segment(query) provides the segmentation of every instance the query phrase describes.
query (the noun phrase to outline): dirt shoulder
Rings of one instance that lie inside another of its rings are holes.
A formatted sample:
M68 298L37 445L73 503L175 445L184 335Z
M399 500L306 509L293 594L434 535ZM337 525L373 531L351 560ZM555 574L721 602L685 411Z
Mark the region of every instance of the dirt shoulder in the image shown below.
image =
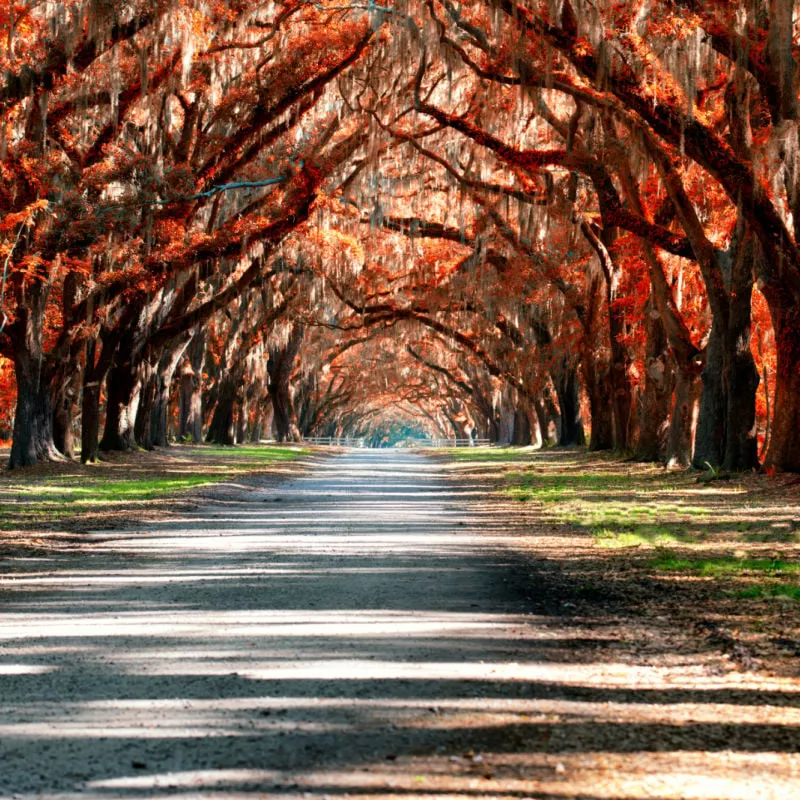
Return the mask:
M253 445L234 447L176 445L169 448L123 453L108 453L96 464L82 464L72 461L39 464L32 468L0 472L0 557L80 547L88 531L100 529L122 529L145 522L180 516L205 502L235 503L254 489L275 485L307 471L332 454L333 448L312 448L295 445Z
M725 655L729 669L800 678L800 488L796 477L748 475L723 479L697 472L666 472L660 468L576 450L491 449L434 452L454 480L485 486L486 502L514 518L520 549L531 562L531 578L539 588L531 602L548 606L534 611L595 620L633 630L636 624L674 640L676 652L705 648ZM652 644L644 634L630 644L646 654Z

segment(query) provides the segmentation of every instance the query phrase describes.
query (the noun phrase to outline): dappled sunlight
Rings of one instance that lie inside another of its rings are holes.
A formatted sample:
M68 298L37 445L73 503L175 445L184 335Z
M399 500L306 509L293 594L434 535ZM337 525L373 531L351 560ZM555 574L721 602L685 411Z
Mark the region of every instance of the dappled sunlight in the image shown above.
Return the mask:
M251 796L312 797L580 797L598 800L782 798L793 778L800 738L800 687L794 679L732 672L708 652L660 649L655 662L640 654L648 636L626 637L597 617L563 618L540 593L536 569L518 556L525 520L509 519L509 508L488 501L480 480L449 486L439 479L439 465L411 454L360 452L327 462L314 473L277 488L258 490L228 508L209 507L132 532L99 532L87 557L9 561L0 576L4 600L0 617L0 757L15 776L15 796L23 800L118 799L131 797L242 798ZM417 491L411 473L425 483Z

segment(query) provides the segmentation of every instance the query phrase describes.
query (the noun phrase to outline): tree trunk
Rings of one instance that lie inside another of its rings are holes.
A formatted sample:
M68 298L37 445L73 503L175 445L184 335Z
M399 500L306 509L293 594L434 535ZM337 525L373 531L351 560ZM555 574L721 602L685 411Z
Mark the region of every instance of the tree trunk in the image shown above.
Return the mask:
M304 331L303 326L295 325L286 341L279 346L270 346L268 363L269 385L269 393L272 401L274 416L273 423L278 442L301 440L292 396L290 383L296 357L303 339Z
M666 456L666 442L669 428L670 406L673 390L673 363L667 351L667 339L662 320L651 297L646 310L645 386L640 398L639 413L639 436L635 460L643 462L663 462Z
M724 468L731 471L747 471L755 469L759 466L756 424L756 394L760 380L750 348L751 329L750 308L750 297L746 298L746 308L737 313L735 308L744 299L738 295L731 301L731 323L728 331L726 347L726 361L727 417Z
M688 468L692 463L695 436L702 383L698 369L680 367L676 369L675 394L667 447L666 464L668 468L679 467Z
M267 439L272 427L272 406L267 393L266 397L259 398L257 402L256 415L250 439L252 443L259 443L263 438Z
M53 369L44 355L43 338L45 311L48 294L47 288L40 284L33 284L26 299L27 305L17 308L17 319L5 330L12 342L17 392L12 445L9 460L9 470L33 465L44 460L56 461L63 458L56 448L53 436L52 382Z
M559 444L563 446L584 445L586 441L581 415L579 393L579 384L577 372L574 368L565 366L560 375L554 381L560 412L561 423L560 427Z
M113 365L109 372L106 383L107 395L106 417L103 437L98 448L103 451L127 451L136 449L135 426L136 415L140 399L141 382L139 376L139 367L129 362Z
M52 385L54 392L54 416L53 423L54 441L58 450L71 460L74 456L74 423L76 407L76 400L80 391L83 369L80 357L82 346L73 344L63 362L56 366L56 376ZM72 323L72 309L78 298L79 286L81 279L78 273L70 271L65 277L62 292L62 305L65 327Z
M615 428L618 427L614 418L614 406L612 400L613 391L608 364L595 362L591 356L587 356L584 370L589 394L591 414L591 428L589 449L593 451L607 450L615 447Z
M287 381L276 384L270 383L270 394L273 406L275 437L279 442L294 441L299 441L301 437L298 429L289 385Z
M168 349L163 352L153 375L153 384L154 388L147 435L150 447L169 447L169 412L172 381L177 367L190 341L187 335L172 341Z
M8 467L14 469L33 465L41 461L62 459L54 443L52 421L51 387L44 370L38 357L31 357L31 353L15 351L14 355L17 395L12 444Z
M559 413L553 401L551 392L548 386L545 394L538 400L536 401L534 409L538 419L542 440L542 446L548 446L556 445L559 440Z
M716 468L722 465L725 454L726 426L726 399L723 379L725 338L721 323L716 318L713 322L706 350L706 362L702 377L702 390L693 464L696 469Z
M182 441L190 440L196 444L202 442L203 424L202 370L205 353L206 336L204 330L199 330L194 335L189 345L188 352L188 357L185 367L181 372L179 398L179 421L178 438Z
M514 412L514 424L511 444L518 446L528 446L531 444L532 436L530 420L525 410L517 405Z
M157 389L157 377L156 370L149 364L144 364L141 369L140 388L139 393L140 399L137 408L134 429L135 440L138 446L147 450L152 450L154 446L152 441L151 430L151 423Z
M76 397L77 389L80 385L81 377L81 370L77 364L71 364L71 370L68 378L61 380L62 385L56 393L55 406L53 418L53 437L56 448L66 457L70 459L74 458L74 428Z
M787 297L781 303L771 302L771 312L777 351L776 383L771 441L765 462L765 466L782 471L800 472L800 334L800 308L792 304L791 298Z
M100 405L100 381L84 382L82 402L81 425L81 463L95 463L99 456Z
M245 389L241 401L238 405L236 429L236 441L239 443L245 443L248 439L249 415L249 401L247 392Z
M611 363L609 373L611 396L613 431L613 447L619 451L626 451L632 448L631 430L636 428L633 424L633 384L631 374L632 360L627 346L621 343L627 332L627 324L622 313L617 309L617 302L610 302ZM592 439L594 439L594 408L592 414ZM597 446L591 449L605 449Z
M217 400L206 435L206 441L215 444L230 446L235 443L234 430L234 412L237 388L235 376L228 372L220 380L217 393Z

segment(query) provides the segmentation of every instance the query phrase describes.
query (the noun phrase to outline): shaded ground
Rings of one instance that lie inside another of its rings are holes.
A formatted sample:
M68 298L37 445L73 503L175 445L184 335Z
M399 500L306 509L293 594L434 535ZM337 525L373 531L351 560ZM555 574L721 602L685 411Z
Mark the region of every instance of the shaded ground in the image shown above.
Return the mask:
M674 472L579 450L534 451L515 447L442 452L438 455L449 463L448 471L462 479L483 482L488 490L500 493L500 502L514 501L519 516L529 527L524 549L546 566L542 579L550 588L547 597L559 596L567 608L593 613L641 615L687 629L725 653L740 667L800 678L800 480L790 475L771 478L761 475L715 477L710 473Z
M499 479L485 464L442 464L408 452L354 451L322 463L314 471L273 488L257 489L225 505L211 504L133 532L104 532L85 555L51 554L47 559L6 558L0 586L0 796L30 799L169 797L189 798L310 797L478 798L790 798L800 791L800 680L743 670L718 648L633 603L575 592L574 580L600 550L584 532L585 564L569 549L576 534L529 503L499 498L486 489Z

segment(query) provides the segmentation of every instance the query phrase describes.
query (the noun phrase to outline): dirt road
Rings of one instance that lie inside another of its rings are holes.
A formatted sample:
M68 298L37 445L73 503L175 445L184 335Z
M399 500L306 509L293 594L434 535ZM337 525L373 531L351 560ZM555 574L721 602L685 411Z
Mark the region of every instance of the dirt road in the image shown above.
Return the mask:
M403 451L351 451L276 489L254 490L245 502L200 508L180 522L147 525L147 530L101 534L85 553L3 564L0 578L0 797L48 800L157 797L204 798L298 797L709 798L800 798L800 696L795 683L712 668L708 655L672 652L668 643L653 638L646 649L620 635L618 624L571 616L569 604L553 600L551 613L537 592L537 568L518 552L525 531L510 510L484 502L482 487L448 480L443 465Z

